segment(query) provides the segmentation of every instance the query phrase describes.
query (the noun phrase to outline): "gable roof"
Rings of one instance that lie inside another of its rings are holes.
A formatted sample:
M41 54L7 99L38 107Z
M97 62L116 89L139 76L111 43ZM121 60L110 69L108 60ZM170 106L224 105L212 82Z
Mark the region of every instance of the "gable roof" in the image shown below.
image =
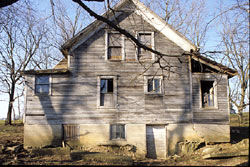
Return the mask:
M157 30L159 31L169 39L172 41L185 51L189 53L192 48L192 50L196 50L196 46L190 42L187 38L173 28L160 17L148 8L142 3L138 0L122 0L112 8L115 10L120 11L122 10L118 10L132 2L135 6L134 12L140 16ZM107 24L103 22L98 20L95 20L95 21L78 33L72 38L66 42L61 46L61 50L65 57L73 50L83 43L89 38L106 25ZM108 16L108 17L112 20L123 12L116 12L116 15L114 16L113 12L109 10L102 15L104 17Z
M114 10L121 11L120 9L124 7L130 3L133 3L135 7L134 12L140 16L157 30L159 31L168 38L184 50L184 54L191 55L193 60L199 61L215 69L220 72L227 74L230 77L237 75L237 71L236 71L217 62L209 59L203 56L190 53L197 50L195 45L179 32L175 30L172 26L168 24L160 17L148 8L142 3L138 0L122 0L113 7ZM65 42L61 47L61 51L65 57L65 58L58 63L53 69L45 70L30 70L23 72L26 74L37 74L60 73L65 73L69 72L67 62L67 55L76 48L80 45L86 41L97 32L101 29L105 27L106 23L96 20L90 24L85 28L79 32L72 38ZM110 9L101 16L107 17L111 20L123 13L121 12L116 12L116 16Z

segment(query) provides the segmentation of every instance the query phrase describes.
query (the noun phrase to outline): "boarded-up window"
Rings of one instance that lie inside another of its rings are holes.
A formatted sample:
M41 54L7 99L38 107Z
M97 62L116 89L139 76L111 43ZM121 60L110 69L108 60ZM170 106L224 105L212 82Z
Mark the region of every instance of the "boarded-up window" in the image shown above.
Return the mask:
M113 91L114 93L113 88L114 86L113 82L113 78L106 79L102 78L100 82L100 106L113 106Z
M122 60L122 35L118 33L108 33L108 59L111 60Z
M110 128L110 138L111 140L116 139L125 139L125 125L121 124L113 124L115 125L111 125Z
M35 94L49 94L49 88L50 90L49 85L50 85L49 80L49 75L42 75L40 76L36 76L35 79Z
M214 107L215 105L215 96L214 81L201 81L201 88L202 102L202 106L203 108L210 107Z
M63 125L63 137L64 141L78 140L79 139L79 135L80 131L79 125L71 124L66 124L68 125Z
M148 47L153 49L152 34L153 33L139 33L138 35L138 39L140 42ZM142 60L152 60L152 54L151 52L146 50L142 48L138 48L139 59Z

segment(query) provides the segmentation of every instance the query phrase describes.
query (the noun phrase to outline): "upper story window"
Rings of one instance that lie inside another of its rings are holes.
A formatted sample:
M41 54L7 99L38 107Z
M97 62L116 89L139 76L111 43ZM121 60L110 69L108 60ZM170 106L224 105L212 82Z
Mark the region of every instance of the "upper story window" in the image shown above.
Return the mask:
M147 94L162 94L163 92L163 83L162 85L163 81L162 82L163 78L162 76L144 76L145 84L144 88L144 92Z
M152 32L139 32L137 35L138 40L143 44L150 48L154 49L154 33ZM144 60L154 60L154 53L151 52L139 47L138 50L137 60L138 59L139 59L143 61Z
M216 82L214 81L207 81L201 80L200 84L201 90L201 107L204 108L212 108L217 107L217 95Z
M100 108L114 108L116 104L117 100L117 89L116 76L99 76L98 78L97 91L98 89L97 100L97 107Z
M115 32L107 32L106 35L107 36L106 43L106 60L117 61L125 60L124 59L124 38L122 34Z
M50 76L48 75L39 75L41 76L36 76L35 79L35 94L49 94L50 92Z

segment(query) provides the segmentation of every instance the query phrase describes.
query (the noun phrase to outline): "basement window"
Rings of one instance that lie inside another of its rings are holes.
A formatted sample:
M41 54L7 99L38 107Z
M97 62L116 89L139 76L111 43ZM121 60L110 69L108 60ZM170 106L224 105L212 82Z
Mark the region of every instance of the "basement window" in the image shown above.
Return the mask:
M216 96L217 98L216 93L216 85L215 81L201 81L201 102L202 108L212 108L217 106L216 103L217 101Z
M50 91L50 76L48 75L40 75L38 76L39 75L35 76L35 94L41 94L48 95Z
M110 138L111 140L120 139L125 139L125 125L121 124L112 124L114 125L110 125Z
M63 126L62 124L63 130L63 140L66 141L78 140L80 135L80 129L79 125L73 124L64 124Z

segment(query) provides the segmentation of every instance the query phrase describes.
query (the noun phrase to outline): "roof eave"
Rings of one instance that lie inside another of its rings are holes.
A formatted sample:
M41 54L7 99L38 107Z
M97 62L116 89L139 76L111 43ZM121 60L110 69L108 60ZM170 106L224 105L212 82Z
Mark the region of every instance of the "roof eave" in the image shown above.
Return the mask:
M27 75L31 74L33 75L37 75L42 74L40 75L45 74L66 74L71 72L67 69L47 69L45 70L27 70L20 73L23 75Z

